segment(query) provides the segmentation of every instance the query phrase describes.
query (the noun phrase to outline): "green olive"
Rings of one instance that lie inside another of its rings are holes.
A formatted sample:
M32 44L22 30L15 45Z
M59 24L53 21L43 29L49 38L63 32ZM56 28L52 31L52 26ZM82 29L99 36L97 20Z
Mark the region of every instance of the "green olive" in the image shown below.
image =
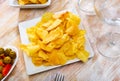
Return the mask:
M2 72L3 68L3 66L0 66L0 72Z
M12 59L8 56L4 58L3 62L6 64L12 63L11 62Z
M2 80L3 76L0 72L0 80Z
M16 57L16 52L14 51L10 51L9 56L13 59L17 58Z
M4 52L4 48L0 48L0 54L3 54Z
M5 51L5 55L8 56L10 52L11 51L13 50L9 48L8 47Z

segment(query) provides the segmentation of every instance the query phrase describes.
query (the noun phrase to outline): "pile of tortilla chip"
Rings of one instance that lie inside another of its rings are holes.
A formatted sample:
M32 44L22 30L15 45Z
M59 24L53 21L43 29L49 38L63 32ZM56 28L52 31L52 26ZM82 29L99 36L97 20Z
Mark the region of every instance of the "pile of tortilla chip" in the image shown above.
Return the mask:
M20 5L31 4L43 4L47 2L49 0L18 0L18 2Z
M76 15L70 12L66 12L62 13L58 13L56 14L50 13L45 13L42 17L40 21L34 26L27 29L27 33L30 43L26 45L24 44L21 45L21 49L27 53L27 54L31 59L34 65L38 66L43 65L47 66L58 65L63 65L70 60L77 58L78 58L82 61L85 62L88 60L89 54L86 50L85 47L85 30L80 29L79 26L80 22L80 18Z

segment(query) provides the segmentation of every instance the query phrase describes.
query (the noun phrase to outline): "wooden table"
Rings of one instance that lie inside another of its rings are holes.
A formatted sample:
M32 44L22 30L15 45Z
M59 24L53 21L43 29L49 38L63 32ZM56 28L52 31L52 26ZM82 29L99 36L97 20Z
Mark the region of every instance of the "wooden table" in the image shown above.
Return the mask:
M0 46L12 45L17 47L19 51L19 59L16 66L11 74L6 80L7 81L52 81L55 74L59 72L65 75L65 81L120 81L120 59L117 59L113 61L105 58L99 54L99 53L96 49L96 43L98 36L111 30L111 29L104 30L104 28L101 23L99 19L94 15L95 16L89 16L80 11L78 7L78 3L77 0L52 0L52 4L48 7L43 9L21 9L12 7L8 5L8 0L0 0ZM33 75L29 76L26 74L26 70L22 52L19 48L20 42L21 44L20 36L18 28L18 23L23 21L32 19L40 16L45 12L55 12L69 8L73 7L73 6L75 7L81 17L82 21L84 21L83 24L86 30L87 30L87 34L89 38L91 44L94 51L94 57L87 62L85 63L79 62L65 66L51 70Z

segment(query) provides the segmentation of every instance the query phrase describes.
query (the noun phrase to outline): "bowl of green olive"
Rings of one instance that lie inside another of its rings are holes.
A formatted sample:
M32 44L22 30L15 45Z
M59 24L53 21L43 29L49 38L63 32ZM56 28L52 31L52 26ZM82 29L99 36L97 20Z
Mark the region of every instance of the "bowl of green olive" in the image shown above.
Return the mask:
M4 81L10 74L14 68L17 62L18 58L18 51L16 47L12 46L6 46L4 47L0 47L0 81Z

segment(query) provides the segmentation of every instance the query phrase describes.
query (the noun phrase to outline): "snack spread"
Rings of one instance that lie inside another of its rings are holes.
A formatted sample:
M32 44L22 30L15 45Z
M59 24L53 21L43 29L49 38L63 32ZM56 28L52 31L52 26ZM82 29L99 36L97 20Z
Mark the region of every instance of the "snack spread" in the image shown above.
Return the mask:
M73 59L78 58L82 61L85 62L88 60L89 54L86 50L85 47L85 30L80 29L79 26L80 22L80 18L76 15L70 12L66 12L62 13L56 13L58 14L50 13L45 13L42 17L41 19L35 26L31 27L26 30L30 43L25 45L26 44L21 44L21 49L26 52L26 53L31 59L32 63L36 66L44 65L47 66L59 65L63 65L68 61Z

